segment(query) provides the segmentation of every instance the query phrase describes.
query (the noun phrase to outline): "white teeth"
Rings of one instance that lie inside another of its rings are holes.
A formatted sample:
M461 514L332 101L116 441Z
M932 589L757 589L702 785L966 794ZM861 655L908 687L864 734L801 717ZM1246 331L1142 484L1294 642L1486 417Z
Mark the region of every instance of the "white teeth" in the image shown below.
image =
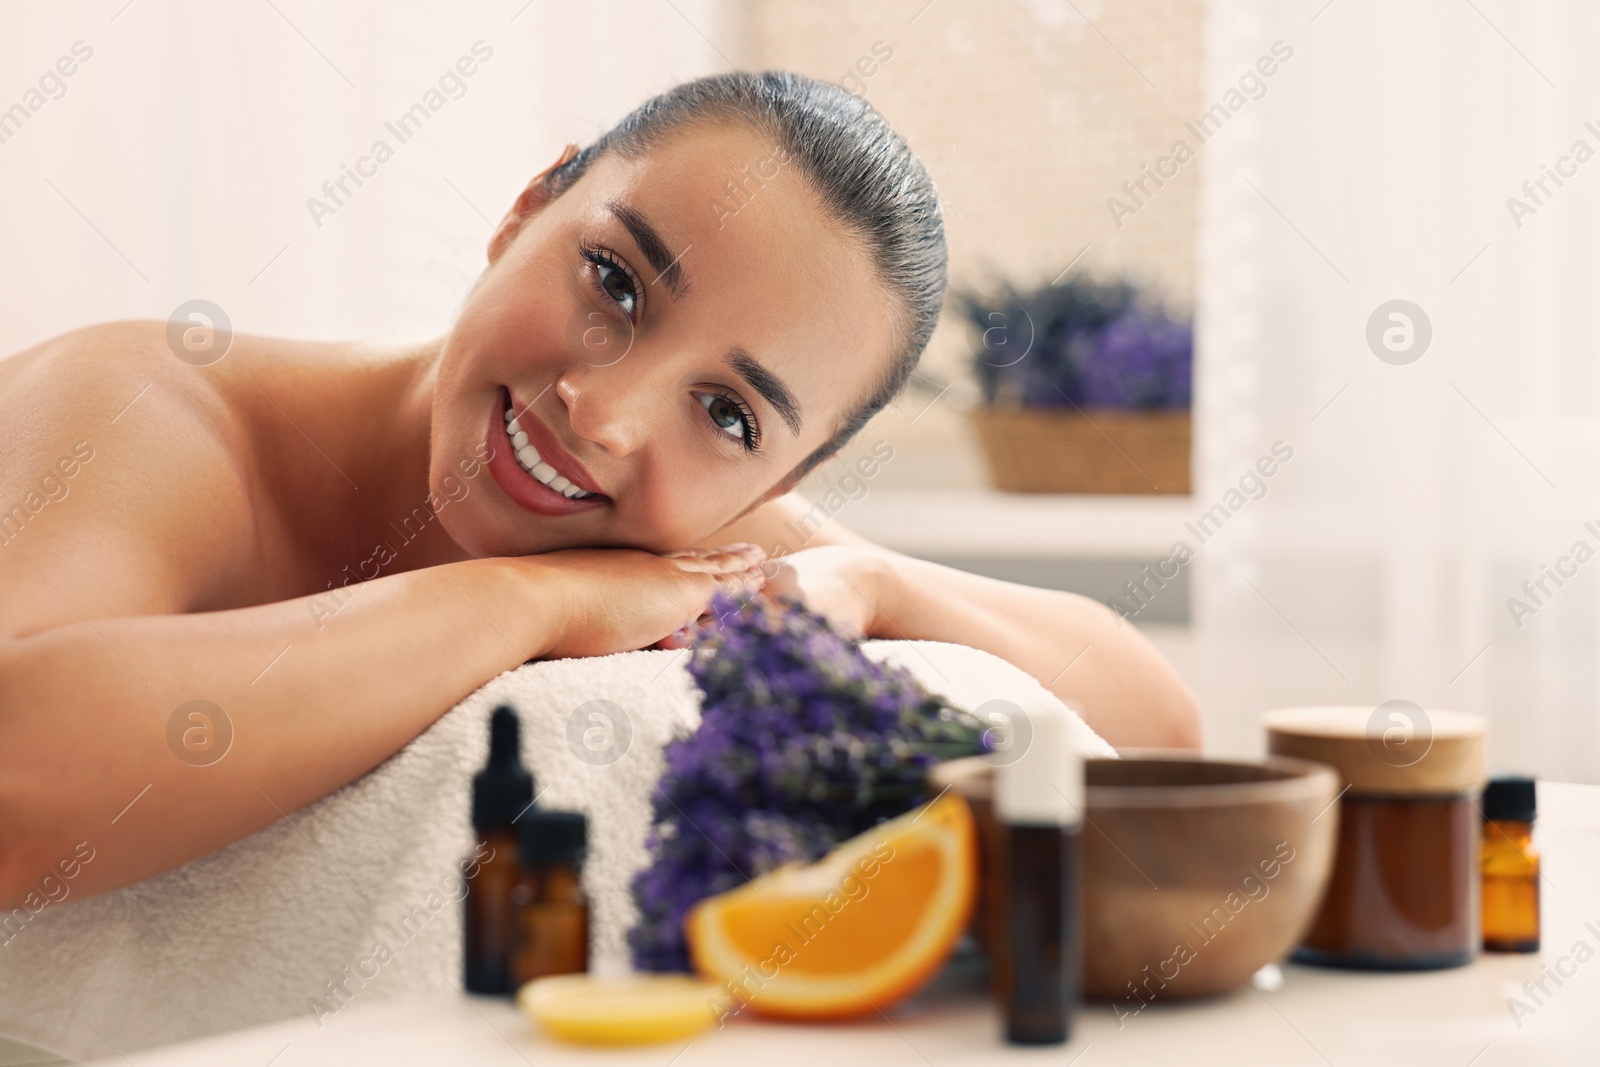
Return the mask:
M554 467L542 460L538 452L531 444L528 437L512 414L510 406L505 411L507 433L511 440L515 457L520 466L536 479L569 499L581 499L594 495L577 487L568 479L558 473Z

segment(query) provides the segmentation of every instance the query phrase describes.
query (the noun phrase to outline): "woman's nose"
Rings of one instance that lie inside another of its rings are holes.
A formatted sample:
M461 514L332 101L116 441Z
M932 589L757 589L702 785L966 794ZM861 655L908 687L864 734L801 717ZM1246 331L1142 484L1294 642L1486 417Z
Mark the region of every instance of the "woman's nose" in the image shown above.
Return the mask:
M623 371L624 364L605 367L580 366L570 369L558 379L554 390L566 408L570 427L576 435L597 445L613 456L627 455L637 448L645 435L644 400L641 394L649 391L649 386L634 367Z

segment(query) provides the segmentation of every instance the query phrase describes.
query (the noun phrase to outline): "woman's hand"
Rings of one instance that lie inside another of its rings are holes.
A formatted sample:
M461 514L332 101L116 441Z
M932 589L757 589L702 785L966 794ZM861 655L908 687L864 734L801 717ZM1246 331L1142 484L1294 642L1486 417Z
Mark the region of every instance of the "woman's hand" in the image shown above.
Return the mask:
M650 647L705 615L713 595L720 587L730 593L753 592L763 587L765 552L753 544L735 544L721 547L684 549L660 555L629 549L597 549L565 550L523 558L550 569L562 601L561 631L546 654L548 658L595 656Z
M767 560L761 568L767 579L761 592L773 598L783 595L796 597L810 610L826 617L838 631L852 637L876 636L887 627L883 604L891 589L891 570L889 553L873 547L833 545L813 548Z

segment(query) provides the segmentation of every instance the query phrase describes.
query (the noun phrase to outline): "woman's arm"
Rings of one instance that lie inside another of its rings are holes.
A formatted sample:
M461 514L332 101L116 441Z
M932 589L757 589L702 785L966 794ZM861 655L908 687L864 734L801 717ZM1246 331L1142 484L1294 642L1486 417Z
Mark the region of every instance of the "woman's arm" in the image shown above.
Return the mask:
M348 602L319 628L308 598L204 614L87 619L0 643L0 875L0 903L14 902L82 840L95 850L96 861L84 867L79 885L89 893L104 891L174 867L263 827L375 767L483 681L549 648L562 621L557 610L539 610L545 575L513 561L472 561L387 577L347 590ZM212 720L190 719L178 709L199 698L222 709ZM206 729L214 745L231 732L225 755L206 766Z
M985 650L1021 668L1078 709L1090 726L1115 746L1200 747L1201 731L1195 697L1181 677L1137 629L1106 606L1078 594L1038 589L963 572L877 547L831 521L813 534L803 550L786 557L787 567L768 588L796 591L819 610L873 638L942 640ZM769 549L808 525L799 518L813 509L793 494L770 503L717 535L753 540Z
M336 615L317 617L308 598L202 614L87 619L0 641L0 904L13 904L86 840L97 858L82 868L80 887L93 894L178 866L255 831L371 770L485 681L533 657L598 654L646 646L702 613L719 579L739 577L759 556L732 552L677 559L613 550L459 562L390 576L347 588ZM193 743L232 730L225 754L187 749L183 734ZM191 720L180 708L197 698L218 706L222 714Z
M1201 731L1195 698L1186 683L1141 633L1107 606L1082 595L1033 588L976 575L879 549L854 549L865 556L859 562L864 593L876 602L865 632L872 637L938 640L964 644L990 652L1021 668L1079 710L1087 723L1115 746L1201 747Z

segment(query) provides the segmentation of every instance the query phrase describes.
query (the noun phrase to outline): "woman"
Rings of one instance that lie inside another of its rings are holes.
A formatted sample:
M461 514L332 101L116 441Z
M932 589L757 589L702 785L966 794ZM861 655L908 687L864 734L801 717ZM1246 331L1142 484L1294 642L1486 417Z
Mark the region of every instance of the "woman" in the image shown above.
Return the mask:
M806 506L791 491L903 385L934 328L945 284L945 245L932 182L906 145L870 107L836 87L791 74L735 74L685 84L647 103L591 147L567 153L523 190L490 241L487 267L446 338L407 348L239 337L219 362L192 359L160 323L117 323L74 332L0 363L0 415L11 443L0 479L0 532L0 899L12 903L85 839L97 854L78 874L78 893L101 892L171 868L238 839L369 771L488 679L529 659L597 655L658 644L703 613L718 586L787 591L864 635L954 641L996 652L1049 685L1114 744L1197 744L1194 699L1172 669L1110 610L1078 596L1008 585L893 554L833 527L777 563L766 558ZM198 698L222 708L235 734L225 762L202 769L175 758L168 737L176 708Z

